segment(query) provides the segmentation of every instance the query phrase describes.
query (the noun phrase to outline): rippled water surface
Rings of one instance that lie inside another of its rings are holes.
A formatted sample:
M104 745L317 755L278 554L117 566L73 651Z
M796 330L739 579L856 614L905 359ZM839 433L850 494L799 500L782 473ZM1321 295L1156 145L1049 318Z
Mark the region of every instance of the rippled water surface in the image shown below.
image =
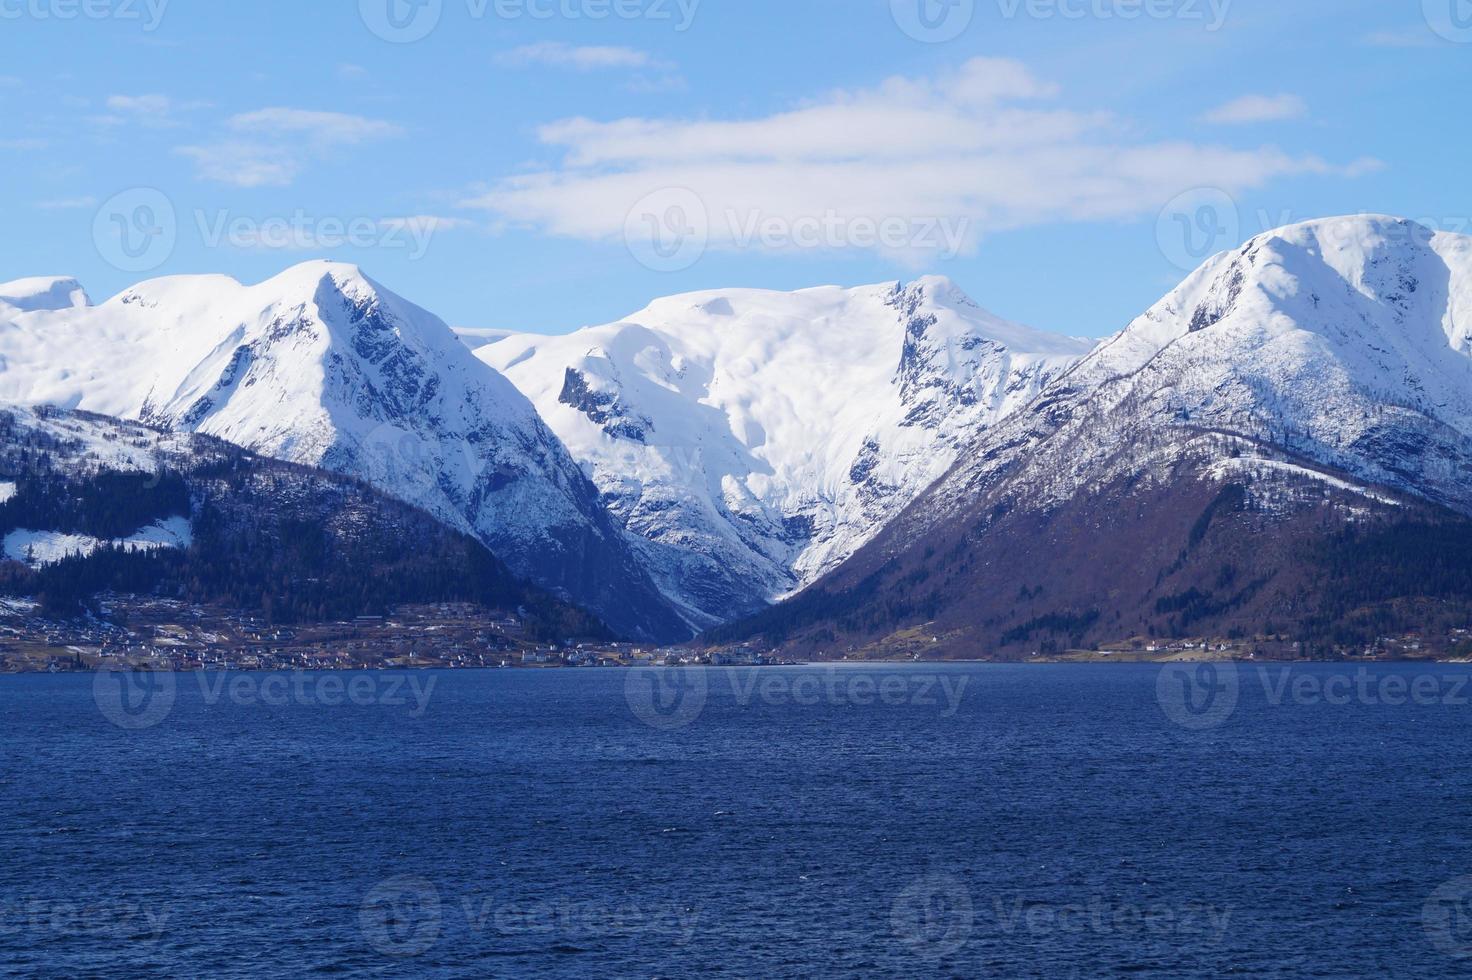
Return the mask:
M1169 676L1146 666L920 666L717 670L663 677L611 670L513 671L343 677L178 677L144 690L125 678L73 675L0 677L0 976L271 976L844 977L860 975L1042 977L1422 977L1472 974L1472 823L1472 696L1466 667L1297 667Z

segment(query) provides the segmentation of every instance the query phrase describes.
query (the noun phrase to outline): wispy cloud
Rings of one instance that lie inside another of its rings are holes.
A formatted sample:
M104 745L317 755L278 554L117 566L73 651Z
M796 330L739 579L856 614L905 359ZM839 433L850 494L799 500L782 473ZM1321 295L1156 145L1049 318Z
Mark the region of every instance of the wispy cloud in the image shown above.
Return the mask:
M1308 113L1307 103L1300 97L1289 94L1274 95L1250 95L1239 98L1213 109L1203 116L1205 122L1221 125L1237 125L1294 120L1304 118Z
M370 71L361 65L345 63L339 65L336 70L336 74L340 79L348 81L360 81L368 79L371 75Z
M93 116L91 120L94 124L110 127L137 125L157 129L178 127L184 124L177 118L178 114L210 107L208 102L198 101L180 102L162 94L124 95L119 94L108 97L104 104L108 111L106 115Z
M648 53L631 48L612 46L574 46L559 42L542 42L516 48L497 55L497 63L507 67L545 66L580 71L610 70L615 69L632 70L669 67L655 60Z
M224 142L206 145L178 147L175 152L194 161L201 179L243 188L254 188L272 186L289 186L300 172L300 164L288 151L249 143Z
M227 124L230 129L243 133L277 137L288 136L301 136L319 143L352 145L371 140L402 136L403 130L395 124L350 114L279 107L272 107L233 116Z
M177 147L176 152L195 161L202 179L247 188L290 185L310 159L320 157L338 148L401 136L404 129L393 123L350 114L279 107L271 107L233 116L224 124L233 136L217 142Z
M6 139L0 140L0 150L25 151L36 151L46 149L49 145L48 141L36 138L20 138L16 139Z
M1181 191L1207 185L1234 192L1261 186L1276 178L1300 174L1349 175L1356 169L1267 147L1241 149L1183 141L1146 143L1120 137L1130 126L1108 113L1058 108L1059 89L1012 60L977 58L954 72L927 78L893 78L872 89L836 93L791 111L741 121L630 118L607 122L576 118L551 123L538 131L543 144L560 152L560 164L496 181L466 205L484 209L503 220L562 236L596 240L618 239L637 205L653 194L674 189L693 194L709 214L711 244L733 246L750 240L733 229L753 227L752 219L866 221L946 219L965 222L968 249L991 231L1057 222L1130 219L1153 213Z

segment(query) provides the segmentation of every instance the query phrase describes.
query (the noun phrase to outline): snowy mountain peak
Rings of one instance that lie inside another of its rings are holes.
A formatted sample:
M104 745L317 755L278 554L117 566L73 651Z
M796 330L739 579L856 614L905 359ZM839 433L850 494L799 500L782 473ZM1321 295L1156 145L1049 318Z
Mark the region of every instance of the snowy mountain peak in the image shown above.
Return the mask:
M359 477L481 539L516 572L590 608L623 633L650 638L678 636L683 624L642 573L621 532L597 503L597 493L521 392L473 356L441 319L386 290L351 265L309 261L255 286L224 277L173 277L142 283L97 307L26 313L0 325L0 402L50 404L216 436L266 455Z
M0 315L50 310L61 310L91 306L91 302L84 288L76 279L68 277L33 277L0 284Z
M666 594L684 604L696 621L717 622L805 585L853 551L954 462L959 445L1020 406L1092 347L1090 343L1028 330L984 312L947 278L929 277L908 285L892 282L850 289L828 286L791 292L739 289L700 292L660 299L623 321L561 337L523 335L498 341L476 352L525 391L582 465L644 554Z

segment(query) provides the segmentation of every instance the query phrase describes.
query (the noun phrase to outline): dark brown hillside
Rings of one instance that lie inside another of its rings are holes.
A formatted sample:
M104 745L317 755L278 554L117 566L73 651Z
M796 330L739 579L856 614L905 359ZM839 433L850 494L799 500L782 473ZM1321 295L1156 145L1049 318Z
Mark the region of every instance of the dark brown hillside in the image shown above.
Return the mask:
M1381 490L1366 494L1291 468L1280 454L1273 466L1249 464L1232 477L1206 476L1219 448L1203 437L1190 445L1169 472L1121 479L1048 510L1026 509L1009 500L1009 481L974 499L960 513L929 528L918 540L900 543L885 536L812 590L712 638L758 637L796 652L836 654L882 641L921 628L926 655L1014 659L1142 637L1248 639L1272 633L1313 644L1353 647L1385 634L1426 626L1427 609L1460 626L1472 620L1472 522L1449 511Z

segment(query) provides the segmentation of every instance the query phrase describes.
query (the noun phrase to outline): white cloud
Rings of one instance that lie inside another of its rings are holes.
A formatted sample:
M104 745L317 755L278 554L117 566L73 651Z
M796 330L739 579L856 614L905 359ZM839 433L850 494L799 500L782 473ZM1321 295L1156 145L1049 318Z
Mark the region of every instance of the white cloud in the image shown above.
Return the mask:
M195 161L201 179L243 188L291 185L301 167L286 151L252 144L226 142L210 145L178 147L175 152Z
M214 143L177 147L176 152L196 161L201 179L247 188L290 185L310 159L323 156L335 148L401 136L404 130L392 123L348 114L273 107L236 115L227 120L226 125L236 136Z
M1016 61L978 58L951 73L932 78L893 78L872 89L837 93L787 112L747 120L624 119L605 123L576 117L542 127L540 140L561 153L560 164L497 181L466 205L483 209L503 220L562 236L611 241L623 234L632 209L651 194L672 189L692 191L707 211L711 243L717 247L741 244L752 219L785 221L948 221L965 228L967 250L989 232L1053 222L1132 219L1153 213L1183 190L1207 185L1235 193L1293 174L1347 174L1348 168L1270 148L1239 149L1181 141L1149 143L1128 139L1129 125L1106 113L1069 110L1049 103L1059 91Z
M1206 122L1222 125L1237 125L1268 122L1286 121L1304 118L1308 113L1308 106L1303 99L1294 95L1284 94L1275 96L1255 95L1244 96L1211 110L1203 117Z
M94 124L109 127L128 125L138 125L156 129L177 127L183 124L177 119L178 114L208 107L209 103L197 101L180 103L163 94L145 94L141 95L113 95L106 98L105 105L110 114L90 118Z
M359 116L340 113L274 107L236 115L227 122L228 127L238 132L272 137L293 136L304 136L320 143L335 144L354 144L402 135L403 130L395 124Z
M524 67L536 65L583 71L618 69L635 70L663 66L650 57L647 53L626 47L606 46L573 46L559 42L541 42L507 51L497 56L498 63L508 67Z
M340 79L351 81L360 81L369 78L371 74L368 69L362 66L354 64L344 63L337 66L337 74Z

